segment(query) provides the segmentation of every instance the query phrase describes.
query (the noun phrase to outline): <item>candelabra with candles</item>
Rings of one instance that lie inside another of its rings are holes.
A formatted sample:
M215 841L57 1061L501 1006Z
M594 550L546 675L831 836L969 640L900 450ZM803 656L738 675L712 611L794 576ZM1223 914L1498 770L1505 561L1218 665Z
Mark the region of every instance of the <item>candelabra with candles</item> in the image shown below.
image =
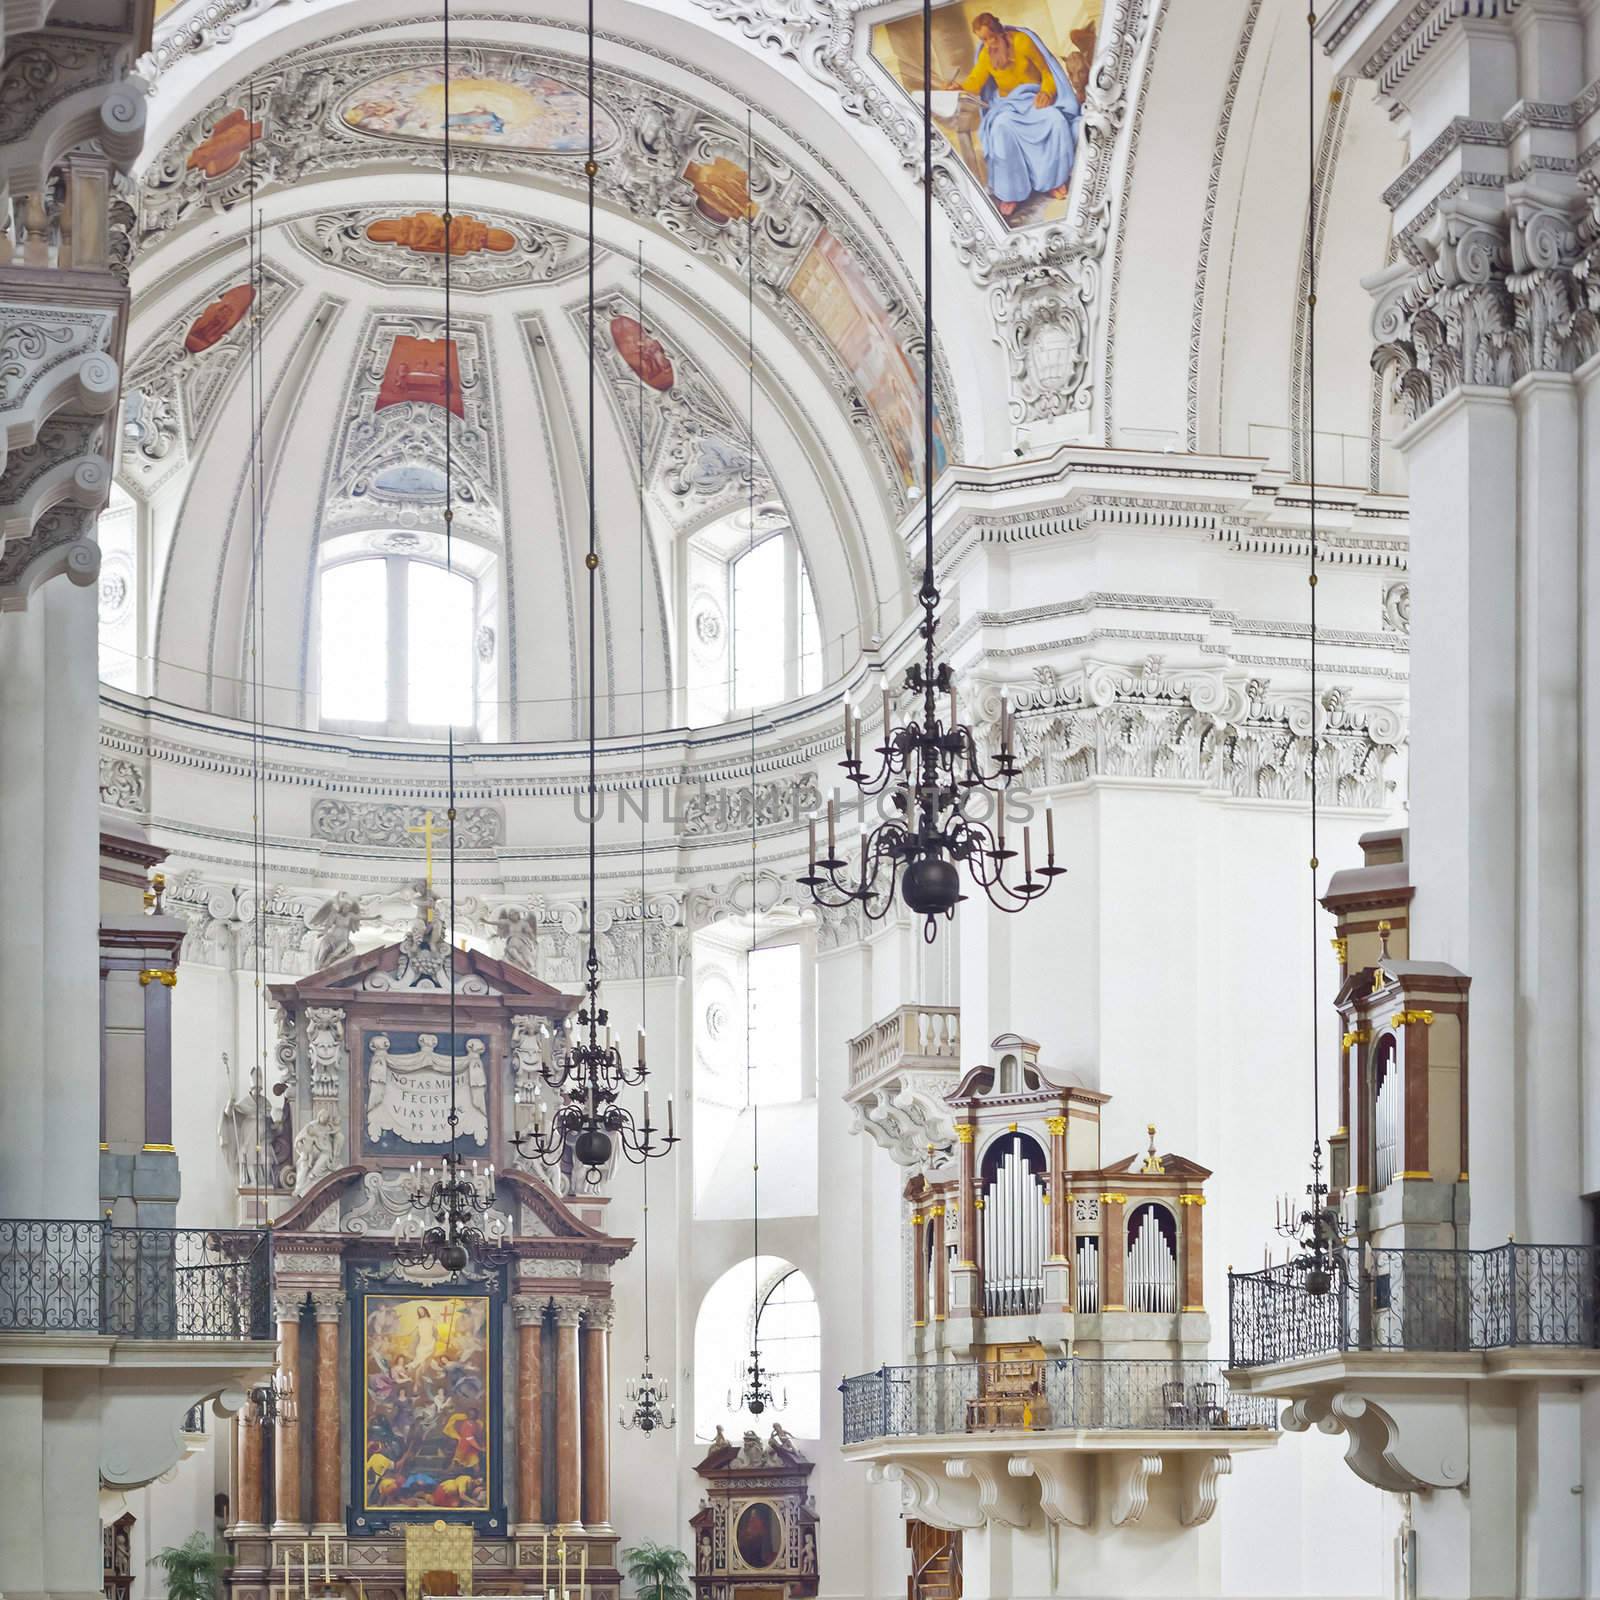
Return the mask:
M924 917L924 938L933 941L939 916L951 917L963 894L961 866L997 908L1017 912L1044 892L1065 869L1056 863L1053 807L1045 808L1045 860L1035 866L1031 825L1021 827L1021 878L1015 877L1015 825L1007 843L1007 791L1020 772L1015 751L1015 719L1008 695L1002 691L998 749L993 767L984 768L973 730L959 721L957 694L948 663L934 664L932 607L923 625L926 658L906 671L905 688L921 696L921 717L896 726L888 674L880 679L882 743L875 747L876 767L870 773L862 756L862 716L846 699L843 768L863 799L887 794L895 813L869 829L863 818L854 869L839 852L838 798L830 796L825 807L826 855L819 856L817 817L809 822L809 872L801 879L818 903L833 909L858 902L869 919L884 916L892 903L897 885L907 908ZM995 822L970 814L974 800L993 800ZM948 721L939 720L938 699L947 696Z
M454 1275L466 1269L470 1252L483 1250L489 1236L478 1220L492 1209L495 1199L494 1164L482 1170L474 1159L470 1169L453 1148L447 1152L440 1167L414 1162L409 1170L412 1185L410 1211L397 1234L396 1259L405 1267L436 1265Z
M297 1418L293 1373L280 1368L246 1388L245 1418L253 1425L270 1426L280 1421L291 1424Z
M613 1040L607 1011L599 1002L599 963L592 939L586 963L585 999L577 1015L577 1038L570 1027L555 1039L541 1035L538 1079L556 1093L557 1105L548 1108L536 1083L534 1099L523 1107L530 1122L513 1133L510 1141L522 1157L536 1157L546 1165L558 1165L569 1145L575 1161L586 1169L589 1184L597 1184L618 1150L633 1164L667 1154L676 1142L672 1097L668 1097L665 1130L652 1123L649 1090L644 1089L641 1119L619 1101L624 1088L643 1085L648 1076L644 1029L638 1031L636 1066L628 1066Z
M628 1380L625 1386L623 1402L618 1411L618 1423L623 1429L636 1430L647 1434L659 1429L672 1429L676 1422L676 1409L670 1398L668 1379L654 1376L647 1360L639 1377Z
M768 1373L761 1363L759 1347L755 1346L751 1350L748 1361L740 1365L739 1374L741 1388L728 1394L729 1409L741 1409L753 1416L761 1416L767 1409L784 1410L788 1402L786 1389L773 1390Z
M1276 1204L1275 1232L1298 1245L1298 1252L1290 1257L1289 1268L1300 1277L1303 1288L1309 1295L1322 1296L1328 1294L1345 1271L1344 1238L1337 1210L1328 1203L1329 1187L1323 1180L1320 1145L1312 1154L1311 1180L1306 1187L1308 1205L1299 1208L1289 1196L1281 1197Z

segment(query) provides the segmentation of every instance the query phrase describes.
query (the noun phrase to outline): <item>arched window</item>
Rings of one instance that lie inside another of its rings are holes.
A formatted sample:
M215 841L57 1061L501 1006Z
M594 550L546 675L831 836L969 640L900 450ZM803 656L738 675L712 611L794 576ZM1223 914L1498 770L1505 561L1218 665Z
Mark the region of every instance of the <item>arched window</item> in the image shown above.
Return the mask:
M708 1290L696 1318L694 1370L696 1435L710 1439L719 1424L731 1438L777 1421L797 1437L815 1439L820 1435L820 1320L814 1292L806 1276L791 1263L777 1257L759 1256L743 1261L723 1274ZM751 1348L758 1348L764 1372L779 1403L760 1417L753 1416L740 1404Z
M780 506L758 508L756 538L752 540L746 515L736 514L697 532L689 541L687 555L686 671L687 721L697 726L808 694L822 685L822 654L815 598L800 543Z
M468 733L484 733L478 707L486 697L479 686L480 661L474 638L481 630L478 575L484 552L473 550L447 567L442 561L391 548L374 550L367 539L346 551L352 540L340 539L326 549L318 587L318 686L321 723L397 735L441 738L450 726ZM390 536L391 546L405 540L420 544L412 535Z

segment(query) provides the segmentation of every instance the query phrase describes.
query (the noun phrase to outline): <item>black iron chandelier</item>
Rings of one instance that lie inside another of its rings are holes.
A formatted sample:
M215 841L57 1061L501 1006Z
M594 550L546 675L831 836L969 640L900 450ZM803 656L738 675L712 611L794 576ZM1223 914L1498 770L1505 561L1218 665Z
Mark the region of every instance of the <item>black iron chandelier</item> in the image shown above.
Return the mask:
M736 1393L730 1393L728 1401L730 1409L741 1409L753 1416L759 1416L769 1409L783 1410L787 1404L787 1391L782 1389L774 1390L769 1374L762 1364L760 1355L758 1333L752 1335L752 1347L747 1361L741 1367L742 1388Z
M435 1267L456 1277L466 1268L473 1252L483 1253L490 1238L479 1219L490 1213L496 1199L493 1163L481 1172L475 1159L469 1168L459 1152L459 1115L457 1101L455 943L456 833L455 722L452 714L447 726L449 921L446 946L446 972L449 991L448 1074L449 1079L448 1148L439 1167L414 1162L410 1169L410 1212L396 1231L395 1260L406 1268ZM453 572L453 440L450 424L455 365L451 358L452 294L450 231L452 226L450 120L450 40L448 0L443 0L443 222L446 244L443 254L444 325L442 333L445 394L443 402L445 504L444 511L446 569Z
M1311 719L1309 773L1312 915L1314 925L1318 912L1318 822L1317 575L1317 514L1315 336L1316 332L1317 232L1321 195L1316 163L1316 14L1308 14L1307 99L1308 206L1305 235L1306 377L1307 416L1304 447L1309 491L1309 691ZM1329 1187L1324 1175L1324 1155L1320 1134L1320 993L1317 940L1313 939L1311 986L1313 1145L1304 1207L1287 1198L1278 1201L1274 1231L1294 1244L1287 1266L1308 1294L1320 1296L1330 1293L1348 1269L1339 1212L1329 1204Z
M627 1381L624 1392L624 1404L619 1408L618 1421L621 1428L646 1433L674 1428L676 1421L676 1410L670 1399L668 1380L654 1377L647 1357L639 1377Z
M826 807L826 855L818 856L816 819L810 827L809 870L801 879L818 905L834 910L855 902L871 920L886 916L898 891L906 907L924 918L924 937L932 943L940 917L950 918L964 898L962 869L996 908L1019 912L1066 870L1055 863L1053 815L1047 813L1046 860L1035 868L1030 829L1022 828L1022 876L1016 877L1015 830L1008 845L1005 794L1020 773L1014 742L1014 720L1008 698L1002 696L998 744L993 766L986 768L972 729L958 720L957 695L950 664L934 658L939 592L935 576L934 509L933 168L931 0L923 0L923 159L924 251L923 404L924 457L923 510L924 552L921 588L923 658L905 671L904 688L920 700L920 714L896 727L888 675L881 679L882 737L871 772L862 755L862 719L847 699L844 710L844 757L840 764L858 791L863 813L854 865L838 849L838 803L830 797ZM887 794L892 811L869 830L865 820L865 800ZM940 721L940 699L947 700L948 721ZM977 802L994 817L977 813Z
M588 234L587 293L588 373L588 549L584 560L588 575L588 897L584 1000L577 1014L578 1036L574 1041L570 1027L554 1041L543 1040L538 1078L557 1095L553 1110L536 1092L530 1124L514 1133L511 1141L521 1156L535 1156L546 1165L559 1166L570 1148L572 1161L586 1170L586 1182L597 1186L618 1151L634 1164L667 1154L677 1141L669 1095L665 1131L651 1123L649 1092L643 1094L642 1120L620 1102L623 1089L642 1085L648 1077L643 1028L638 1035L637 1065L629 1066L612 1040L607 1010L600 1004L600 968L596 939L597 844L598 793L596 741L599 565L596 483L595 209L598 166L595 157L595 44L593 0L588 0L587 19L588 158L586 162Z
M253 1426L271 1426L281 1421L286 1424L293 1423L298 1416L292 1372L279 1368L246 1388L246 1406L243 1414L246 1421Z

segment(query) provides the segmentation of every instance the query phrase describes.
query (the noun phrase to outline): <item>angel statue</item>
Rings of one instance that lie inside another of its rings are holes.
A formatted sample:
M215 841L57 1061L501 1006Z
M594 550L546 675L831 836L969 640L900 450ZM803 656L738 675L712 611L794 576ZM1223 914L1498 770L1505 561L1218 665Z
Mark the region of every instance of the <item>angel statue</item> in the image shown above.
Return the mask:
M322 970L349 954L353 947L353 935L367 919L358 899L347 891L339 891L316 911L309 921L309 928L321 932L314 959L315 970Z
M502 958L507 964L530 973L535 970L538 923L533 914L515 906L504 906L497 912L496 931L502 942Z
M331 1108L324 1106L306 1124L294 1138L294 1193L303 1196L320 1180L336 1169L343 1154L343 1135Z

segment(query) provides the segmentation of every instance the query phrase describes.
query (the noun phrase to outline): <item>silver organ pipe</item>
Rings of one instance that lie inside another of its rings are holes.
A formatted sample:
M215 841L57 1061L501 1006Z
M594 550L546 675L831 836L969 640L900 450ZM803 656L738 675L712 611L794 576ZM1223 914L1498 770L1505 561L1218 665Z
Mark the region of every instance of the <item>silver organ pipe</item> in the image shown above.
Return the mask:
M1100 1301L1099 1239L1093 1235L1084 1234L1077 1237L1075 1247L1076 1291L1076 1310L1084 1314L1098 1313Z
M983 1220L980 1235L983 1252L985 1313L989 1315L1017 1315L1037 1312L1042 1306L1043 1263L1048 1222L1042 1181L1027 1157L1021 1136L1015 1136L1001 1155L984 1190Z
M1155 1205L1145 1204L1134 1213L1126 1260L1126 1299L1129 1311L1170 1313L1176 1310L1176 1261L1173 1245L1162 1226L1161 1215Z
M1400 1076L1397 1059L1392 1056L1384 1063L1385 1069L1375 1097L1374 1133L1375 1139L1373 1187L1381 1190L1395 1180L1399 1145L1400 1106L1399 1102Z

